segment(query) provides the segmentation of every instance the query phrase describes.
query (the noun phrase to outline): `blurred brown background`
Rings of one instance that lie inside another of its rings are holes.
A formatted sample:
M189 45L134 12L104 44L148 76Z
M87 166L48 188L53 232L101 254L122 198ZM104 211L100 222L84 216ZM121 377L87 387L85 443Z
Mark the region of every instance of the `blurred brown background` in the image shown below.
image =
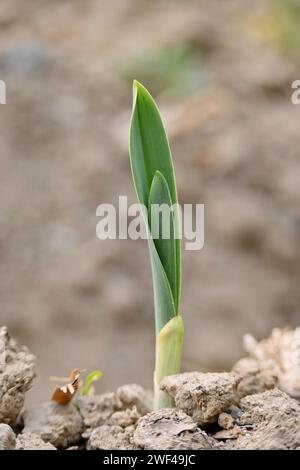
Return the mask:
M97 390L108 390L124 383L137 382L151 387L154 358L154 339L152 285L147 247L144 241L99 241L96 237L96 206L102 202L117 202L119 194L128 194L131 202L135 201L129 166L127 139L131 102L131 86L133 77L144 83L158 100L171 140L181 203L205 203L205 248L201 251L183 253L182 313L185 323L183 370L224 370L242 355L242 335L249 332L260 338L267 336L272 327L300 324L300 188L299 129L300 106L291 104L291 82L300 78L300 2L291 0L184 0L130 0L90 1L2 0L0 6L0 78L7 83L7 104L0 107L0 280L0 319L19 340L28 345L38 358L38 379L29 399L41 401L48 398L53 385L48 382L48 375L66 375L74 367L104 370L104 377Z

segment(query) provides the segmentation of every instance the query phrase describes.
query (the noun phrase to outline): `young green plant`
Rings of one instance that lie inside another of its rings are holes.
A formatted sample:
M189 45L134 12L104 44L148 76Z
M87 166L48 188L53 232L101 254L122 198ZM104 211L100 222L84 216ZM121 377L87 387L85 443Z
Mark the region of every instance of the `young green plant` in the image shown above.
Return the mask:
M147 208L143 211L147 231L153 281L155 316L156 342L156 359L154 375L154 408L173 407L173 400L166 393L160 390L161 380L166 376L180 372L181 353L183 338L183 322L179 312L181 281L180 217L177 202L177 193L172 158L167 136L157 107L153 99L145 87L135 80L133 86L133 106L130 129L130 157L132 173L137 196L142 208ZM167 214L169 226L169 236L165 237L161 229L153 226L153 219L159 225L159 220L151 216L154 207L165 207L170 209ZM154 237L153 232L159 235Z
M103 375L102 371L99 370L95 370L88 374L88 375L85 380L84 384L81 390L82 397L83 396L88 396L92 391L93 393L92 384L95 382L101 379Z

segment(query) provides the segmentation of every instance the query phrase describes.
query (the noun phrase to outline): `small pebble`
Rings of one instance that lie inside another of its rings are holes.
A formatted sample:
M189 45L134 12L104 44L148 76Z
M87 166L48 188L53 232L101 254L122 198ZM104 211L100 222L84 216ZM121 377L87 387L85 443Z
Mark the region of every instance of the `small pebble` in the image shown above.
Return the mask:
M230 414L226 413L221 413L218 418L218 425L224 429L230 429L234 427L234 419Z

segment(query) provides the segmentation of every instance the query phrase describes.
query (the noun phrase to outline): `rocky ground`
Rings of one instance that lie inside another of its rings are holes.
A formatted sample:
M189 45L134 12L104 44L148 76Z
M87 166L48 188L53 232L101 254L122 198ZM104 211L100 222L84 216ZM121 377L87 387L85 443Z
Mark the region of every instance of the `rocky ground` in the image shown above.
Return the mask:
M132 384L119 387L115 392L85 396L81 396L80 391L70 403L62 405L54 401L47 401L28 411L23 409L25 393L32 384L35 374L35 359L26 347L20 345L8 335L6 328L1 328L0 333L7 354L0 367L0 449L46 449L50 450L63 449L71 450L84 449L90 450L97 449L109 450L113 449L218 450L265 449L300 450L300 393L299 330L274 330L269 339L258 344L252 337L246 338L246 346L251 349L248 356L239 361L231 372L215 373L192 372L166 377L161 384L162 389L175 398L175 408L152 411L152 395L141 386Z

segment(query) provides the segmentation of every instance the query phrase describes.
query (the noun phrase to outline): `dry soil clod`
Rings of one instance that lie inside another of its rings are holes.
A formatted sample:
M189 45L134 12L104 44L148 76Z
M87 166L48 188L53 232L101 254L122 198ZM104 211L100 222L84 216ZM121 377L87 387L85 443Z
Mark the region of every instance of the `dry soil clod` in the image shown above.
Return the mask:
M153 450L195 450L212 449L217 445L213 439L209 438L205 432L199 429L190 416L179 410L171 409L163 409L149 413L139 420L133 436L133 443L138 447L142 449Z
M239 427L245 431L238 436L236 441L232 444L232 448L236 449L253 450L286 450L297 449L300 445L300 406L298 402L280 390L276 389L255 395L250 395L242 399L240 405L244 412L239 419Z
M28 432L23 432L17 436L16 447L17 450L58 450L49 442L44 442L41 438L41 437L36 434Z
M137 449L132 440L134 430L137 422L140 417L140 415L134 405L132 409L129 408L124 411L118 411L113 414L105 424L92 430L91 430L88 442L87 443L87 449L92 450L98 449L105 450L119 449L120 450L128 450Z
M98 395L93 395L89 397L81 397L77 399L76 404L82 417L85 430L84 434L84 438L88 438L94 428L97 428L103 425L107 425L116 424L116 420L118 420L118 425L122 415L125 421L129 420L128 414L116 414L119 412L123 412L127 410L134 410L135 415L139 417L151 411L152 399L151 393L140 386L135 384L129 384L118 388L116 393L111 392Z
M15 426L23 406L25 398L25 392L29 390L35 376L35 358L28 349L27 347L19 345L14 339L10 337L6 327L1 327L0 330L0 422L2 422Z
M32 411L24 413L24 419L25 423L24 432L30 432L39 435L45 442L49 442L57 448L66 448L79 442L84 428L82 417L75 405L71 403L68 405L60 405L54 402L47 402L35 407Z
M240 378L235 373L209 373L191 372L167 377L162 381L161 388L173 397L177 408L183 411L188 415L200 426L204 426L217 421L218 415L228 410L230 406L238 401L238 396L237 389Z
M133 432L133 428L122 428L121 426L115 425L111 426L107 425L103 425L93 430L87 443L87 450L130 450L138 449L131 443Z

